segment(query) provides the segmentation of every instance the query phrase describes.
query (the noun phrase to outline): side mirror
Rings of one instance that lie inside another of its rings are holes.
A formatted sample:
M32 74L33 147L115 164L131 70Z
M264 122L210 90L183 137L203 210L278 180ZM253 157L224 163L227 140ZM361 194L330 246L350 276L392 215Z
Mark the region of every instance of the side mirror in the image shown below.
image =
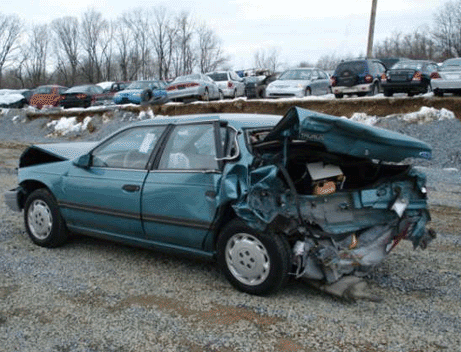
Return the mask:
M87 169L90 167L91 163L91 154L87 154L80 156L78 159L74 160L73 164L78 167L82 168Z

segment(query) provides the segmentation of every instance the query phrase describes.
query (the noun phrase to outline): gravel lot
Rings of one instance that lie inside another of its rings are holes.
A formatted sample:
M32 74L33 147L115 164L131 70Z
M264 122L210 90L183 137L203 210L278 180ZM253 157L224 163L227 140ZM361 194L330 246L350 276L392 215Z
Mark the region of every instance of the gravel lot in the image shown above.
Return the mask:
M299 281L291 281L284 290L271 297L256 297L238 292L230 286L213 263L197 261L115 244L86 237L74 237L66 246L50 250L33 245L25 233L21 214L13 213L0 201L0 351L223 351L364 351L368 352L395 351L461 351L461 264L459 252L461 248L461 187L459 147L461 143L460 122L456 120L438 121L426 125L406 124L397 119L386 121L386 127L407 133L432 143L434 150L434 161L418 163L428 176L433 225L439 236L425 251L413 250L410 243L401 243L383 264L374 270L367 280L372 293L383 297L381 302L365 301L347 302L330 297ZM46 120L23 122L17 112L0 115L0 193L15 186L14 166L23 144L55 140L60 138L47 138ZM95 119L96 133L69 136L81 140L97 139L137 116L125 115L106 123Z

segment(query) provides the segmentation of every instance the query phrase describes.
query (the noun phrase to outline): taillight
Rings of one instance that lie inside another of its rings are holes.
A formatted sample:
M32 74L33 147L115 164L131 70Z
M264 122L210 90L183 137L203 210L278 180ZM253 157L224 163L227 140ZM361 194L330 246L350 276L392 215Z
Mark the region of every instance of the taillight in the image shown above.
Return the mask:
M333 85L333 87L337 85L337 78L333 76L330 78L330 83L332 87Z
M441 77L438 72L432 72L430 76L431 79L441 79Z
M188 83L190 84L186 84L185 87L193 87L200 86L200 84L198 83Z
M387 81L387 76L384 72L381 76L381 81L383 81L383 82Z
M228 80L227 87L229 88L233 88L234 86L233 82L229 81Z
M367 74L364 79L366 83L372 83L373 81L373 76L369 74Z
M420 71L416 71L413 76L412 80L415 81L420 81L422 79L422 75Z
M174 86L170 86L166 88L167 91L171 91L176 89L178 87Z
M78 94L75 96L79 99L84 99L88 96L85 94Z

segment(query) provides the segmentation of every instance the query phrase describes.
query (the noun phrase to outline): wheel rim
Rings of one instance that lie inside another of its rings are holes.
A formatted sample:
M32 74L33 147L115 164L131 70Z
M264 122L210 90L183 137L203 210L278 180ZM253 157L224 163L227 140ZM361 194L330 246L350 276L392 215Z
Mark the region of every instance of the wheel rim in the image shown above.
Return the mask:
M264 245L255 237L249 234L239 233L231 237L227 243L225 253L225 258L228 269L237 280L246 285L252 286L259 285L267 279L270 269L270 261L268 253Z
M32 235L38 239L42 240L47 238L51 232L52 228L53 220L50 208L48 206L44 201L38 199L33 201L28 211L28 226Z

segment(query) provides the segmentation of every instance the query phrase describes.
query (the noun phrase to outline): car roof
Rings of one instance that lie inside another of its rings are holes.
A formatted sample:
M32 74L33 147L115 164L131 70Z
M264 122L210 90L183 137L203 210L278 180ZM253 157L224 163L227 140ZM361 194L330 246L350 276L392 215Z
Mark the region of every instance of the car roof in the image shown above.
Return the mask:
M270 127L275 126L282 117L281 115L257 114L248 114L226 113L221 113L215 114L212 113L208 114L203 114L183 115L158 117L154 119L139 122L135 125L150 125L173 124L184 124L197 122L218 121L227 122L236 129L253 128Z

